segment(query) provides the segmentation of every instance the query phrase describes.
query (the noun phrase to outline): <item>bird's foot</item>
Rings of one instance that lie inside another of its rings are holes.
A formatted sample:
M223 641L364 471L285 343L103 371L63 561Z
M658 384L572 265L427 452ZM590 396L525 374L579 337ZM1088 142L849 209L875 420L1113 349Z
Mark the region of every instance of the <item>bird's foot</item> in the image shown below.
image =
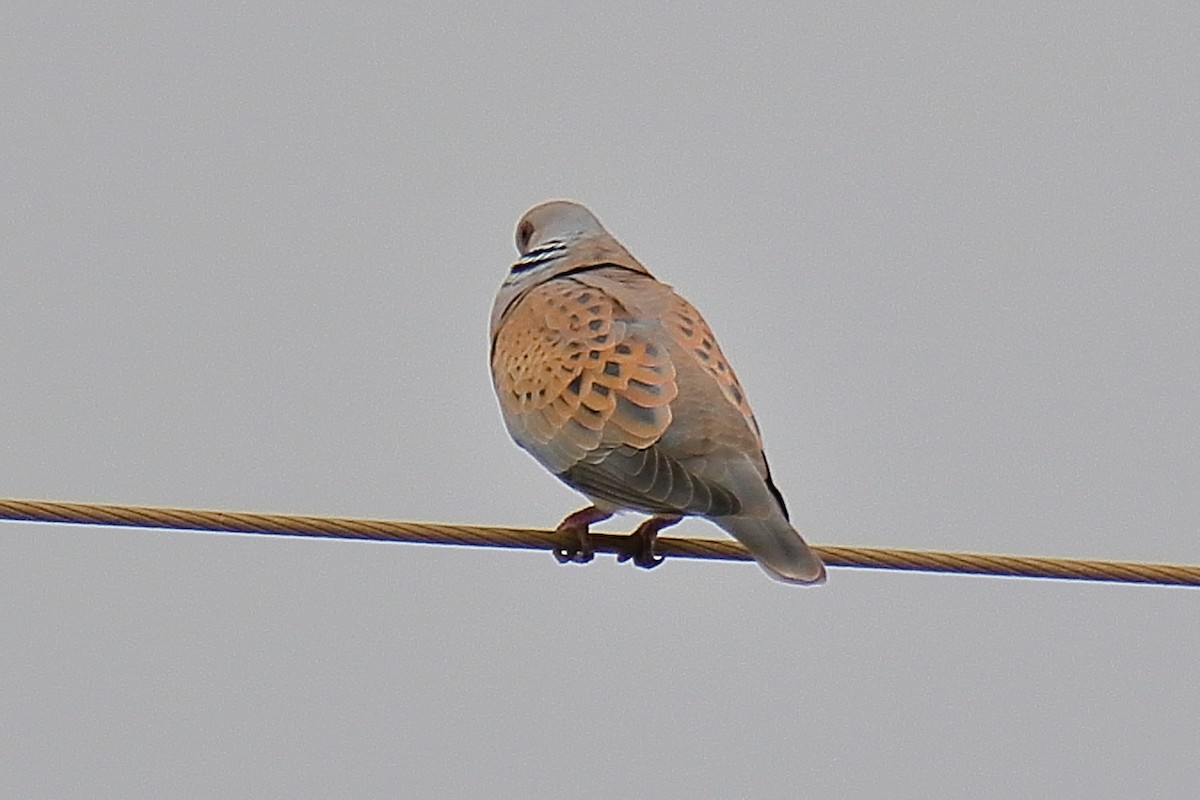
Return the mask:
M654 552L654 544L659 531L677 523L682 519L678 516L661 516L649 518L645 521L634 531L626 537L625 545L617 556L618 562L632 561L636 566L647 569L651 569L663 563L664 557L656 556Z
M594 550L589 532L589 525L611 517L611 513L602 511L593 505L568 515L557 527L556 532L565 542L554 548L553 553L559 563L587 563L594 559Z

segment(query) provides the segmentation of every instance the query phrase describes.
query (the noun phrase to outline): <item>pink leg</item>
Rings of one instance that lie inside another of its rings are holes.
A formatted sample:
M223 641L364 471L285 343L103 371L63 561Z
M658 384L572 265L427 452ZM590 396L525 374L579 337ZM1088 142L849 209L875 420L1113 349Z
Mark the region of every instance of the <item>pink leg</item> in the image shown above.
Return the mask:
M654 554L654 543L659 531L681 521L682 517L678 516L656 516L646 520L633 532L627 538L628 546L616 557L620 563L631 559L636 566L648 569L655 567L662 563L664 559Z
M556 528L556 532L567 539L568 543L555 548L554 554L559 563L586 563L594 559L594 550L590 540L589 528L591 524L605 520L612 516L611 512L602 511L595 506L588 506L567 516Z

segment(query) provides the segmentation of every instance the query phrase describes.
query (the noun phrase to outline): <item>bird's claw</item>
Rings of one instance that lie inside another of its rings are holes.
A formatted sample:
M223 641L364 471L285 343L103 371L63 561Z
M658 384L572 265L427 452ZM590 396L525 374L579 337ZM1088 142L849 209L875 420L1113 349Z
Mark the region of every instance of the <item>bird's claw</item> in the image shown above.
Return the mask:
M634 531L627 537L617 557L618 562L632 560L636 566L646 569L651 569L662 564L665 558L661 556L657 556L654 551L656 538L660 530L664 528L679 522L681 518L677 516L658 516L646 520Z
M561 542L553 548L553 554L560 564L573 563L584 564L594 560L595 551L589 531L589 525L607 518L610 514L592 506L572 513L561 522L556 530ZM632 561L639 568L650 569L661 565L666 558L655 555L655 540L660 530L681 521L679 516L657 516L646 520L633 532L624 538L617 553L618 562Z
M556 532L564 542L553 549L554 556L560 564L573 563L586 564L594 559L594 549L589 532L589 525L607 518L610 514L591 506L568 515L558 526Z
M577 540L575 544L555 546L553 553L556 559L560 564L573 563L586 564L594 559L594 550L586 534L576 536Z
M644 536L639 530L627 536L622 544L621 550L617 554L617 560L620 564L631 560L634 565L646 569L651 569L665 562L665 557L654 555L654 536Z

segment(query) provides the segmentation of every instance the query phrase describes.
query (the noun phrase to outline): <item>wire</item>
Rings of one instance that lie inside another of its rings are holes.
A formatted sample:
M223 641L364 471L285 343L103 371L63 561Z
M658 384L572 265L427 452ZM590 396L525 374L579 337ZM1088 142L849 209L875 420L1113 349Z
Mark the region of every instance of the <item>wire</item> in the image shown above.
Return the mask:
M536 529L223 511L192 509L10 499L0 499L0 520L95 525L415 543L550 550L565 543L555 531ZM828 566L929 572L1187 586L1200 586L1200 565L1180 565L861 547L813 546L814 550ZM736 561L752 560L747 551L736 541L694 538L660 537L654 551L661 556ZM622 534L592 533L595 552L618 553L627 538Z

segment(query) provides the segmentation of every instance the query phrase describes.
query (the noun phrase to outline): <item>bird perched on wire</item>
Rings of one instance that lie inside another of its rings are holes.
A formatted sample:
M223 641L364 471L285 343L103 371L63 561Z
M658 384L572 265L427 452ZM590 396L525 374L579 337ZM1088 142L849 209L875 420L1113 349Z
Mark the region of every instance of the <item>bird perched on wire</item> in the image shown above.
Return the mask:
M569 515L556 528L566 543L555 552L560 561L588 562L594 557L588 527L623 509L653 515L632 534L620 558L648 568L661 563L652 550L658 531L690 515L706 517L741 542L770 576L789 583L813 584L825 581L825 567L790 523L783 498L771 479L756 421L737 378L698 311L664 283L658 281L579 203L554 199L525 212L516 229L517 259L494 300L490 322L492 379L506 427L517 444L568 485L585 495L593 504Z

